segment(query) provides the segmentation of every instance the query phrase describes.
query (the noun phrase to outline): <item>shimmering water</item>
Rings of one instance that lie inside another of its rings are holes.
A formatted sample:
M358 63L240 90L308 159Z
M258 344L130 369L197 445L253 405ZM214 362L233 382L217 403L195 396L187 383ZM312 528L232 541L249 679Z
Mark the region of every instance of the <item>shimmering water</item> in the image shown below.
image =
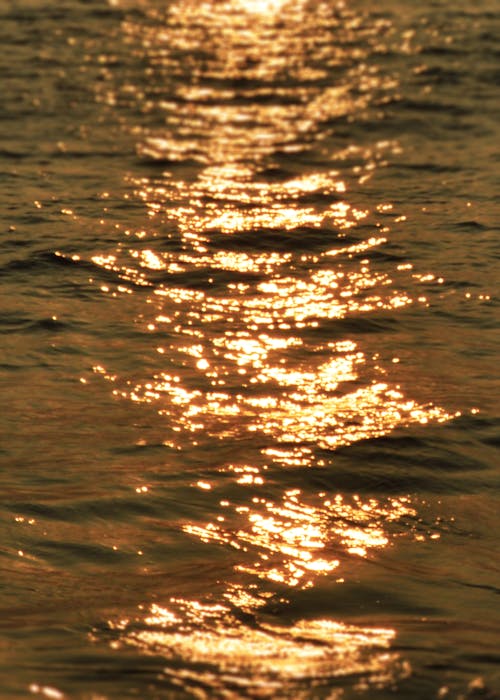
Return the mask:
M1 650L0 697L93 698L249 699L498 698L500 691L499 547L499 398L498 359L500 13L496 0L399 2L275 0L3 0L0 9L1 310Z

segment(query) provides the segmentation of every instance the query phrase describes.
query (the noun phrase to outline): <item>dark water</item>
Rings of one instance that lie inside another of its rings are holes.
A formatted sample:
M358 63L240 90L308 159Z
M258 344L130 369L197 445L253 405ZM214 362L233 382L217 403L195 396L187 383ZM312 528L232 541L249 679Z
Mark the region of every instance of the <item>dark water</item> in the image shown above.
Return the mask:
M500 16L497 1L348 2L176 0L3 0L0 11L1 419L1 697L222 699L497 698L500 692L499 433L498 329Z

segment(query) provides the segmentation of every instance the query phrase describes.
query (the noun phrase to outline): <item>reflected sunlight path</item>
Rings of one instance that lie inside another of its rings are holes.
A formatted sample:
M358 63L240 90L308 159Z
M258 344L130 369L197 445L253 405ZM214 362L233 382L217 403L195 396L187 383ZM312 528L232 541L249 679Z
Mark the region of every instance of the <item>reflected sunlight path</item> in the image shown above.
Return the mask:
M144 228L124 230L119 248L92 256L91 265L108 272L114 282L101 286L102 293L122 300L143 293L141 311L129 322L147 334L159 369L147 375L140 366L132 377L111 366L95 365L94 373L108 380L117 399L154 406L164 426L164 446L180 452L214 455L206 477L192 483L212 517L188 517L179 527L190 538L225 551L231 568L222 598L211 594L209 580L204 601L173 597L163 602L146 602L136 619L110 620L114 647L133 645L145 653L165 655L165 678L200 698L283 697L293 688L307 697L308 684L329 687L339 677L351 678L357 689L388 685L410 673L409 665L391 647L397 630L316 617L281 623L268 619L273 602L286 607L296 589L313 589L321 577L337 587L349 579L354 560L375 558L380 551L404 540L406 546L435 535L417 530L418 506L409 496L360 496L354 491L326 493L287 485L288 472L334 465L336 449L411 425L446 421L455 416L440 406L412 399L394 376L400 358L382 356L349 328L372 324L389 327L392 317L410 306L427 307L426 295L414 292L416 279L410 261L384 257L385 246L403 219L393 215L391 202L363 200L363 188L399 147L396 141L335 142L336 125L364 123L398 87L393 77L382 74L368 58L382 49L387 23L326 2L193 2L177 0L166 13L147 4L123 23L123 37L139 66L124 85L103 85L98 99L109 106L122 105L142 166L128 177L130 196L144 204ZM217 457L225 445L243 445L247 460Z

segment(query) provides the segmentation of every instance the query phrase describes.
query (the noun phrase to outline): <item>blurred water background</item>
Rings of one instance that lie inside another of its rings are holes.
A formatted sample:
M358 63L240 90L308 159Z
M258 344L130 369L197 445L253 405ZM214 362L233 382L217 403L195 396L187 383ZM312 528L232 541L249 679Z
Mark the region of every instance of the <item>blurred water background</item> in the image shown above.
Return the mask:
M0 697L110 700L129 698L267 699L498 698L500 691L499 547L499 394L498 359L500 14L497 1L269 0L2 0L0 7L1 459Z

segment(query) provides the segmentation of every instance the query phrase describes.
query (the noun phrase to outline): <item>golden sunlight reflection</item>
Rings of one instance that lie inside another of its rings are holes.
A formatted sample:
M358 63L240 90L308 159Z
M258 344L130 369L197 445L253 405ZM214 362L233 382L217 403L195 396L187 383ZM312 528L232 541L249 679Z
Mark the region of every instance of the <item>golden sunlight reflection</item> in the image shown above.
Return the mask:
M397 86L393 78L380 75L376 68L363 60L375 46L382 51L384 33L388 30L383 20L363 21L343 4L292 2L285 0L233 0L199 3L194 0L180 0L170 4L167 12L149 8L150 22L139 23L129 17L123 24L124 37L146 64L148 81L168 82L169 90L145 91L143 85L129 82L114 90L107 86L102 88L101 100L112 105L125 101L135 102L144 115L155 114L164 118L134 128L139 137L138 150L143 157L170 163L195 162L208 166L246 163L254 166L276 152L295 153L309 149L310 145L330 132L334 121L355 114L360 115L387 91L394 92ZM328 80L331 71L335 71L335 81Z
M340 700L347 682L359 689L390 685L411 671L392 647L397 632L389 626L344 623L309 608L309 618L287 622L270 612L328 586L333 597L398 542L419 542L436 534L420 532L417 505L407 495L355 495L356 473L345 493L312 493L311 468L330 468L338 449L409 426L450 420L455 414L433 403L430 386L406 371L391 334L400 315L428 308L427 289L442 289L444 278L414 268L393 233L407 225L405 212L366 185L400 148L396 140L374 138L371 124L398 94L398 77L382 74L383 60L372 60L391 51L391 22L376 13L358 13L347 4L282 0L176 0L164 4L143 0L121 23L127 65L116 72L120 85L104 74L97 88L99 101L122 114L121 126L131 135L138 158L126 179L131 220L120 212L123 237L114 251L98 250L88 261L66 256L72 263L90 266L95 291L114 304L121 322L133 326L140 343L140 361L123 360L123 335L119 352L93 362L93 375L108 381L115 397L154 417L155 444L186 463L183 485L201 507L184 498L182 518L168 524L197 552L211 546L215 559L205 558L218 580L203 581L204 599L162 596L158 586L133 618L108 621L114 647L129 646L164 658L163 678L200 700L290 697L322 697ZM137 498L150 499L147 480L139 474L134 485ZM138 445L147 446L148 429L137 420Z
M236 9L240 9L253 14L277 13L283 10L283 6L290 3L290 0L234 0L233 4Z
M173 223L183 237L185 247L197 249L195 234L202 243L205 235L214 232L233 233L258 229L294 230L304 226L317 228L324 224L334 227L340 232L349 230L367 216L367 211L358 210L346 201L337 198L346 192L346 185L337 172L319 173L315 172L292 179L275 183L253 178L247 170L239 171L233 167L211 167L205 169L194 183L171 178L166 173L159 183L144 178L131 182L136 188L136 196L143 200L151 218L159 217ZM313 204L305 204L300 201L315 196L319 200Z
M371 551L391 546L393 540L403 536L422 537L413 532L413 521L417 513L407 497L389 498L378 500L374 498L363 499L357 495L347 498L340 493L328 498L324 494L305 501L301 490L293 489L286 492L280 502L275 503L264 495L253 497L249 506L231 505L228 500L221 503L220 516L205 525L186 524L183 530L204 542L230 546L242 554L244 561L235 567L238 571L292 587L309 588L313 586L317 577L321 575L333 576L341 584L349 575L348 557L367 557ZM264 477L257 481L254 473L249 481L238 479L238 483L264 484Z
M156 253L149 249L129 251L130 257L137 261L135 273L132 262L120 266L114 256L95 256L92 261L108 270L116 271L123 282L135 281L140 286L153 286L154 282L145 271L163 271L172 276L196 268L212 274L218 271L265 274L265 281L254 283L228 281L225 294L214 296L208 293L157 283L153 294L164 299L160 306L175 305L188 300L192 317L198 319L202 326L215 317L230 317L236 313L242 316L246 326L252 329L265 325L268 329L316 326L319 319L344 318L347 314L396 309L415 303L425 303L421 297L413 298L406 292L394 287L394 280L386 273L372 270L370 258L359 258L359 254L382 244L384 239L373 237L362 242L315 255L301 255L299 259L286 252L252 252L219 250L209 254L206 248L198 248L199 255L179 253ZM338 258L334 268L330 262L332 256ZM180 305L175 315L183 314ZM402 275L405 271L395 271L395 275ZM158 315L165 316L161 307ZM350 269L346 270L345 262L349 263Z
M452 418L450 414L438 407L418 405L415 401L406 399L399 389L382 382L376 382L339 396L328 396L321 388L321 373L318 373L311 385L299 382L295 391L281 401L276 401L267 413L250 424L249 430L258 430L274 436L279 442L304 444L311 443L325 449L331 449L369 438L380 437L391 432L397 427L414 423L426 424L430 421L444 422ZM286 384L290 378L288 374L281 381Z
M410 668L390 647L396 634L393 629L351 625L327 619L299 620L289 627L267 622L256 617L251 625L242 622L240 611L244 611L252 597L247 591L229 588L224 605L172 597L166 606L152 604L142 618L109 622L110 628L118 635L114 647L135 646L145 653L162 654L165 658L165 677L202 699L217 697L239 698L248 697L272 698L284 691L297 692L296 697L302 697L300 690L310 687L312 678L314 687L330 686L336 679L350 679L358 690L392 683L410 673ZM181 670L176 662L180 657L184 663Z
M143 382L122 381L113 373L99 366L94 371L113 383L115 395L135 402L155 404L159 414L166 418L166 439L182 447L182 434L202 433L204 439L249 436L256 433L274 438L276 446L270 450L279 463L304 465L313 459L308 446L331 450L362 440L386 435L398 427L450 420L454 415L431 403L422 404L406 396L399 384L390 383L387 376L397 361L384 368L377 357L367 357L355 342L346 340L310 348L305 356L303 339L282 331L258 333L240 330L230 330L230 323L219 333L205 335L198 323L196 332L178 311L168 316L156 315L151 334L160 333L163 326L172 327L174 341L156 349L173 370L158 373ZM226 315L212 311L203 316L204 322L217 325ZM187 296L190 318L201 319L195 310L197 294ZM274 312L280 311L286 319L289 309L273 300ZM258 326L259 317L252 317L252 325ZM287 445L284 453L279 444Z

